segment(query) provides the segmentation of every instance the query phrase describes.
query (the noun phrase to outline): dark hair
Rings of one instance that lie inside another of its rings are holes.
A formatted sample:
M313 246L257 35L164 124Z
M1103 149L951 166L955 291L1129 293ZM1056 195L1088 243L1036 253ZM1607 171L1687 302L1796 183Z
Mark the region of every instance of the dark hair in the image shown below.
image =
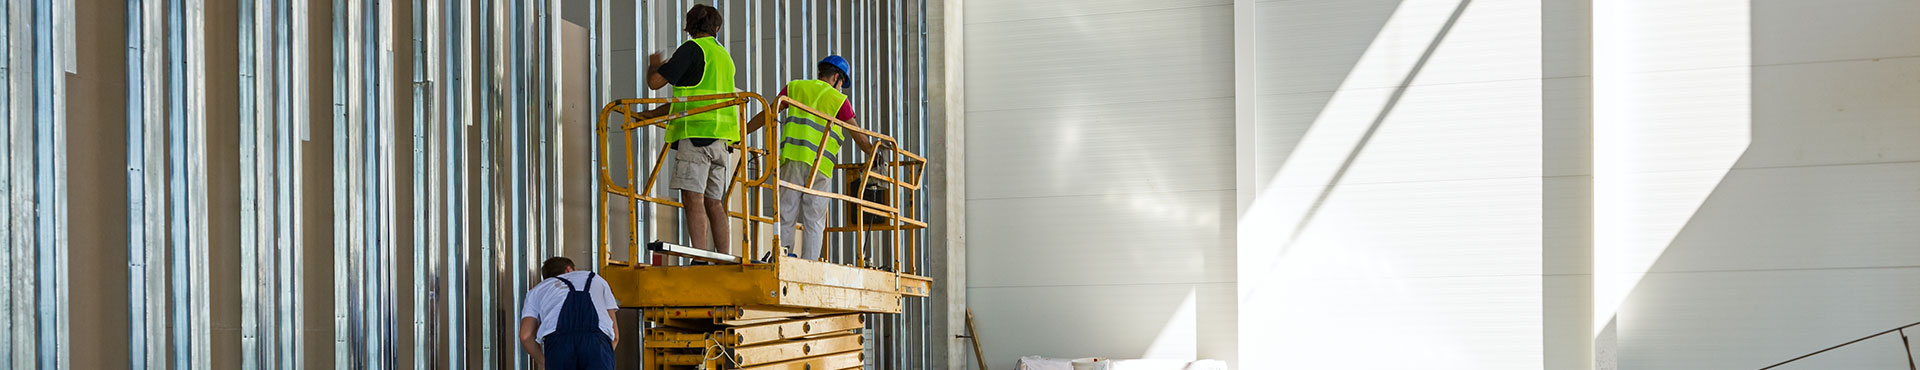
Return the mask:
M703 33L717 35L723 24L722 14L715 8L711 6L703 4L697 4L687 11L685 15L685 26L684 31L690 34L694 34Z
M541 268L542 279L553 278L567 272L567 270L574 267L574 263L571 259L564 257L552 257L543 262Z
M835 66L828 63L819 63L818 66L817 78L824 80L827 76L836 75L840 75L844 81L845 79L845 73Z

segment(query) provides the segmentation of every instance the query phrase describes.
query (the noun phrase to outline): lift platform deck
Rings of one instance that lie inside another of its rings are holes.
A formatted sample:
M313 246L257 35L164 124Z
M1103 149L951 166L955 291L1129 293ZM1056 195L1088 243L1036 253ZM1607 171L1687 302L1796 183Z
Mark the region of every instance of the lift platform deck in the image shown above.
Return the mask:
M900 313L903 297L927 297L931 280L925 277L788 257L780 257L771 263L728 264L691 266L645 266L633 268L603 269L602 275L614 288L615 296L624 306L645 308L718 306L824 310L871 313Z

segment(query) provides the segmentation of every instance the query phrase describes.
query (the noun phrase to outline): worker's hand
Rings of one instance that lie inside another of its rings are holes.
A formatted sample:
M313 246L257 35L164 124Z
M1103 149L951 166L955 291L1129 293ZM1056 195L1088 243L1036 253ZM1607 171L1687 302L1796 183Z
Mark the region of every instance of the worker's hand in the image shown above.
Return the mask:
M648 60L648 68L656 68L664 63L667 59L667 55L662 51L657 51L649 55Z

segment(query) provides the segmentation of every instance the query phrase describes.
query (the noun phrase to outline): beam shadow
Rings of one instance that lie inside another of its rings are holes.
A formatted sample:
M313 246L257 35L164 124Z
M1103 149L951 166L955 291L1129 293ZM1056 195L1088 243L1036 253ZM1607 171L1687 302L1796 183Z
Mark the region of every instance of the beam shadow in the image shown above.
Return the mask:
M1401 82L1396 87L1379 112L1342 162L1339 168L1329 180L1288 236L1288 240L1282 247L1283 251L1290 248L1313 220L1333 191L1334 187L1338 185L1356 161L1358 156L1366 147L1403 96L1457 23L1472 0L1462 0L1457 6ZM1273 263L1277 265L1282 260L1276 259Z

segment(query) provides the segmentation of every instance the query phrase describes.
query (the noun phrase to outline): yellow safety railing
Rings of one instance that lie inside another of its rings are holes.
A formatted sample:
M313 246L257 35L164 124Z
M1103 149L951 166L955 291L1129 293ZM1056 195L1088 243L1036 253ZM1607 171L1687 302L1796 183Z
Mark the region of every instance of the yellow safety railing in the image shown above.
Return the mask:
M921 186L926 162L925 158L899 148L897 139L836 119L834 115L824 113L784 95L778 101L790 108L804 111L846 131L863 135L873 142L874 152L867 153L863 162L836 164L836 169L856 170L861 177L854 191L862 195L870 184L880 184L886 205L859 197L810 189L815 177L809 175L807 184L796 184L780 180L780 187L837 200L849 206L854 216L850 225L826 228L822 236L830 238L834 233L853 232L862 237L856 238L856 266L871 268L869 232L882 232L894 248L892 266L897 266L899 272L920 274L913 251L917 238L901 237L907 231L924 229L928 226L914 211L919 208L911 204ZM865 222L865 215L873 215L885 218L885 223L876 224ZM811 167L818 167L825 151L817 151Z
M743 140L733 145L741 154L725 197L745 196L737 210L733 202L727 202L729 217L744 222L743 262L764 254L779 244L779 235L771 235L773 246L761 246L760 224L778 225L780 214L774 197L781 188L837 200L856 216L875 215L886 221L877 223L865 222L866 217L855 217L845 225L827 227L824 234L830 239L834 233L856 233L856 266L870 268L870 236L877 231L892 242L894 271L917 275L921 272L911 248L919 239L902 236L905 232L927 228L912 202L922 185L926 158L900 149L896 139L843 122L786 96L777 101L792 109L804 110L843 130L867 136L875 148L862 162L838 164L836 169L855 170L861 177L856 189L863 190L876 183L887 200L883 203L848 195L810 189L815 178L811 175L804 185L779 180L781 127L777 120L779 112L761 96L750 91L685 97L622 99L605 104L598 115L596 145L600 161L601 192L597 200L605 211L611 196L684 209L680 201L652 195L671 146L663 146L641 182L632 131L657 127L663 129L674 119L730 107L758 107L765 113L762 140ZM602 267L643 266L639 259L640 242L637 227L627 232L627 261L612 259L610 237L599 241ZM692 110L655 117L644 117L645 105L703 101L715 102ZM625 182L615 182L608 157L617 154L626 160ZM638 203L627 208L628 225L638 225ZM748 109L741 109L741 137L747 139ZM597 222L607 226L612 216L604 211L596 215ZM614 135L625 138L617 153L609 142ZM817 151L811 167L818 167L825 151ZM749 163L761 163L758 173L751 173Z

